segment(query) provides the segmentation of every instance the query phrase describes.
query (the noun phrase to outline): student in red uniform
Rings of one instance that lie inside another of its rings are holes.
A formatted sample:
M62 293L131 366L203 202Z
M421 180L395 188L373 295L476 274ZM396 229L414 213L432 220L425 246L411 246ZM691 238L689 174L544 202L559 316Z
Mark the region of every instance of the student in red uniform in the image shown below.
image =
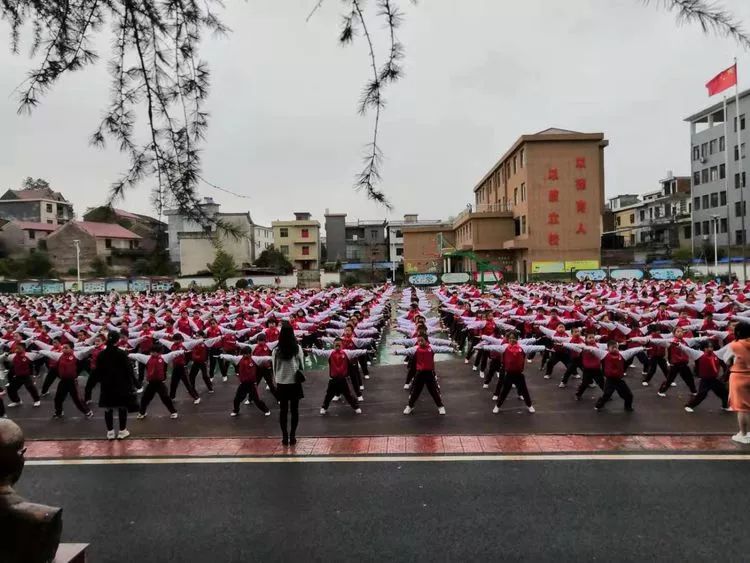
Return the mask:
M578 368L583 371L581 354L576 349L568 348L568 360L569 362L566 370L559 385L560 389L566 387L571 376L577 374ZM584 344L585 340L581 337L580 328L575 328L571 329L571 338L569 343L574 344Z
M650 341L646 346L646 349L649 362L649 366L646 374L643 378L642 385L647 387L656 372L657 367L660 368L666 380L669 373L669 368L666 361L666 348ZM648 329L650 338L658 339L662 337L657 325L650 325Z
M88 404L91 402L93 391L96 385L99 384L101 378L101 374L97 367L97 359L99 354L103 351L106 346L106 341L104 335L98 334L94 341L94 347L90 353L88 373L89 373L84 390L84 402Z
M235 355L237 352L237 335L233 332L225 332L222 336L221 343L220 341L222 355ZM228 371L229 363L220 359L219 360L219 367L223 382L228 382Z
M140 411L137 417L139 420L144 419L147 415L147 408L154 396L158 394L162 402L170 413L170 418L175 419L179 417L165 385L167 368L168 363L172 361L179 356L184 356L184 351L174 351L167 354L160 354L154 348L150 355L140 354L129 354L130 358L140 363L145 365L146 386L141 399Z
M343 396L357 415L362 412L347 382L349 371L349 364L351 360L359 356L367 354L366 350L343 350L342 338L336 338L334 342L334 350L329 350L311 349L311 353L316 356L328 358L329 366L329 380L323 404L320 410L321 416L326 414L331 402L335 396Z
M243 348L241 356L225 354L221 354L219 357L222 361L231 363L236 366L235 372L240 382L235 395L232 409L230 416L235 417L239 415L240 409L240 405L247 396L265 416L270 416L270 410L258 395L257 388L257 368L260 363L270 365L271 357L259 357L253 356L250 348Z
M711 341L707 341L703 346L703 350L699 351L685 346L684 350L695 362L695 370L696 374L699 379L699 386L698 393L689 400L685 407L685 411L689 413L693 413L695 408L702 403L711 390L721 401L723 410L728 411L728 388L719 376L722 371L726 374L727 368L726 364L714 353L713 345Z
M258 365L258 383L265 381L267 388L276 401L278 402L279 398L275 384L273 380L273 373L272 366L264 364ZM261 357L271 357L272 355L271 349L266 340L266 335L263 333L259 333L256 338L257 343L253 349L253 355Z
M432 347L424 337L419 337L417 346L412 348L394 351L398 355L415 356L415 361L416 373L408 403L404 410L404 414L409 414L413 412L416 402L425 386L438 407L438 412L441 416L446 414L446 410L443 404L435 371L434 354L436 352L452 353L454 351L452 347L440 346Z
M689 356L684 350L683 345L685 345L683 328L679 327L674 330L674 337L668 346L667 352L670 364L670 368L667 378L662 384L657 394L661 397L666 397L666 393L679 374L693 395L697 394L697 390L695 384L693 374L689 368Z
M41 403L39 393L32 379L32 374L33 368L32 363L43 357L39 353L27 352L22 344L16 344L14 348L14 353L7 357L10 364L9 383L7 387L7 393L10 400L8 407L15 407L22 404L18 391L23 385L31 396L34 402L33 407L39 407Z
M54 418L63 418L63 404L68 395L73 399L73 405L88 418L95 416L88 407L81 399L81 395L78 389L78 363L86 357L91 351L91 347L74 351L66 342L59 353L51 350L43 350L38 353L57 362L57 370L60 381L57 385L57 391L55 391L55 413Z
M600 411L611 398L615 391L624 401L624 407L627 412L633 412L633 394L624 379L625 371L625 361L644 349L642 347L634 348L620 352L616 341L610 340L607 345L607 352L596 349L602 359L602 369L604 377L604 389L603 394L597 402L594 409Z
M222 353L220 343L218 340L213 346L209 346L209 376L211 380L213 380L218 359L219 354ZM209 325L205 330L205 334L208 339L212 339L223 336L215 318L210 318Z
M580 400L585 392L592 383L596 383L603 391L604 387L604 380L601 368L601 358L591 351L580 348L581 352L580 355L582 371L582 380L575 394L576 400ZM591 333L586 336L585 345L590 348L598 348L596 334Z
M186 368L186 356L189 352L184 345L184 339L181 333L177 332L172 335L173 341L165 340L159 341L172 352L182 352L172 360L172 371L170 385L170 398L173 402L179 385L181 381L196 405L200 403L200 398L187 377Z
M195 345L190 351L191 364L188 378L191 386L197 391L195 384L199 371L209 393L214 393L212 382L208 375L208 371L207 364L209 356L209 345L215 341L211 340L208 344L202 341ZM201 339L205 336L200 331L196 333L196 339Z
M43 382L41 392L41 396L43 397L49 394L49 390L54 382L58 377L57 361L50 358L47 359L47 373ZM62 345L59 337L53 339L50 350L56 352L62 352ZM40 348L45 349L41 345Z

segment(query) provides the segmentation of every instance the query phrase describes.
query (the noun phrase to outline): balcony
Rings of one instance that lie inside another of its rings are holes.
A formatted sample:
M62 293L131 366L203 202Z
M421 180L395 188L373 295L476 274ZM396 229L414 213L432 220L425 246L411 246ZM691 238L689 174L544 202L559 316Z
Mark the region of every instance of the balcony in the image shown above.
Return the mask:
M111 248L110 251L111 256L116 257L142 257L146 256L147 252L145 248Z
M454 227L463 222L473 215L497 214L497 216L501 216L504 214L508 216L512 216L513 206L510 200L501 200L503 201L492 203L486 203L474 205L469 205L460 213L454 218Z

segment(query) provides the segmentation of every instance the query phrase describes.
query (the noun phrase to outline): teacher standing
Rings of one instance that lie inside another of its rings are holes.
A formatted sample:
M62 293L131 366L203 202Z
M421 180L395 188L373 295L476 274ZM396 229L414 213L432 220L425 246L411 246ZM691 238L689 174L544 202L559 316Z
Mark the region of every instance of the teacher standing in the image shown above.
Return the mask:
M136 396L133 366L126 352L117 347L120 336L119 332L109 332L106 348L97 356L96 370L99 376L101 390L99 407L105 409L104 416L107 429L107 438L110 440L127 438L130 434L127 428L128 412L136 412L138 408ZM114 431L114 410L118 411L119 432Z
M735 340L729 344L730 352L734 359L730 369L729 390L729 405L732 411L737 411L739 432L731 437L734 441L745 444L750 444L750 386L750 325L740 322L735 328Z
M280 424L282 432L282 445L296 445L296 432L299 420L299 401L304 397L302 383L304 379L303 371L304 365L304 359L303 352L296 339L293 328L288 322L284 322L280 330L278 344L272 354L273 373L280 404ZM291 428L288 427L288 417L291 410Z

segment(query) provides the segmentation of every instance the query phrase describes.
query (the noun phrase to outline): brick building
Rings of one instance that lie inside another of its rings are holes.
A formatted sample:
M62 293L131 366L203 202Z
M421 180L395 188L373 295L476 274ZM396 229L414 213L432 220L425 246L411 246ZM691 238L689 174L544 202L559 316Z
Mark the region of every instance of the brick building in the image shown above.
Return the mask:
M53 191L49 188L40 188L36 189L8 190L0 197L0 219L43 223L57 226L65 223L74 218L73 205L63 197L61 193Z
M76 245L74 241L78 240L80 248L80 267L82 273L91 272L93 261L98 255L114 273L126 274L131 272L134 261L141 256L140 251L141 237L117 224L77 221L70 221L49 235L46 240L49 257L54 269L61 274L76 270Z
M0 227L0 242L9 256L14 257L19 257L38 250L46 250L46 237L58 228L54 225L46 223L21 221L9 221Z

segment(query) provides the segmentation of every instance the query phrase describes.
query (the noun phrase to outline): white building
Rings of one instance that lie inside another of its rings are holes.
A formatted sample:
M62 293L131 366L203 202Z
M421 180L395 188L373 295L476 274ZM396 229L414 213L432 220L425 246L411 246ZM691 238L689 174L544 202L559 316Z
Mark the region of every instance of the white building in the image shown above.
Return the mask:
M272 228L259 225L254 225L254 237L255 259L257 259L263 251L273 246L274 240Z

